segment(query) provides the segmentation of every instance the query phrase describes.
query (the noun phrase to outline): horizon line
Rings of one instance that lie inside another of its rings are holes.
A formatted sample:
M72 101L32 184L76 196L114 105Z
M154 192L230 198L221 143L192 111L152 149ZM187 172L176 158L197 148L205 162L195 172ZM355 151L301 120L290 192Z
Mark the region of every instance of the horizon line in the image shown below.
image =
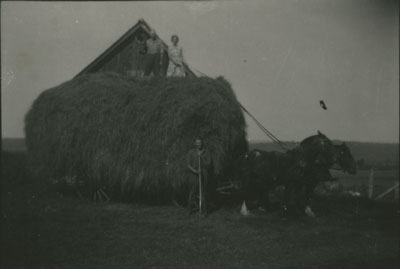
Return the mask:
M385 144L400 144L399 141L372 141L352 140L347 140L339 139L333 138L335 139L329 139L332 141L341 141L351 143L366 143ZM252 144L257 143L271 143L271 144L275 143L274 141L259 139L247 139L248 142ZM2 135L2 140L9 139L18 139L25 140L25 137L3 137ZM282 142L287 143L298 143L302 141L290 140L281 140Z

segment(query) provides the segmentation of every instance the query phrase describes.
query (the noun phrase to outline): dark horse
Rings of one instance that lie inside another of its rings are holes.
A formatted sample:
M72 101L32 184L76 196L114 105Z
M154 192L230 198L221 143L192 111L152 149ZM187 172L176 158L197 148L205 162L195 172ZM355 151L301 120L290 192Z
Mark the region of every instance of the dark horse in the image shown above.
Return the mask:
M348 148L344 143L340 145L335 145L322 133L318 132L318 134L307 138L302 141L299 146L284 153L278 152L268 152L256 149L249 152L242 161L240 177L245 195L243 205L253 204L263 207L268 207L269 203L268 194L277 187L281 185L285 187L284 203L284 208L292 212L303 212L307 209L310 214L312 214L309 204L312 197L313 191L317 184L322 181L334 180L329 171L332 166L336 164L345 172L356 173L356 164Z
M288 175L292 178L287 179L285 183L285 204L291 203L290 208L298 212L305 212L309 215L314 216L310 206L310 202L315 188L319 182L335 180L328 171L335 166L338 166L344 173L355 174L356 172L356 163L349 149L345 143L338 145L334 145L326 136L319 132L318 134L307 138L302 141L299 148L300 154L304 156L306 165L302 167L297 163L293 163L294 167L290 169L295 172Z

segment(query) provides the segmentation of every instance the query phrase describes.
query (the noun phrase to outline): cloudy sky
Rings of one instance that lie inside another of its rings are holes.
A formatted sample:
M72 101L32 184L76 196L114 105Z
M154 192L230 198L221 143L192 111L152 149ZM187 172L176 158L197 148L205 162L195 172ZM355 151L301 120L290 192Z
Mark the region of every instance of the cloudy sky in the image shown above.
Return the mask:
M399 142L399 28L398 0L360 0L271 0L267 1L166 2L1 2L1 80L2 137L23 137L23 119L32 102L42 91L72 78L138 21L142 17L154 28L162 39L168 43L172 34L178 34L186 59L191 67L212 77L221 75L230 81L239 101L276 136L283 140L299 140L320 130L331 138L348 141ZM248 117L248 138L254 140L269 140ZM329 110L322 110L318 103L323 98Z

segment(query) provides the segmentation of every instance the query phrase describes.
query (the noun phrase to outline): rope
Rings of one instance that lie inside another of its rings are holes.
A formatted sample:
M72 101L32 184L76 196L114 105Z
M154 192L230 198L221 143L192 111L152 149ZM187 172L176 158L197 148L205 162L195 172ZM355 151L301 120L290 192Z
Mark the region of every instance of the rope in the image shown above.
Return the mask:
M287 150L287 144L286 144L281 141L267 129L245 108L240 102L238 102L242 110L249 115L260 129L274 142L280 146L283 150ZM210 78L209 76L205 74L198 70L191 68L195 71L206 77Z
M243 105L239 103L239 104L244 112L246 112L254 121L257 125L271 140L279 145L282 149L287 150L287 145L281 141L267 129L246 109Z
M209 76L202 72L196 69L192 68L190 68L203 76L208 77L206 78L211 78Z

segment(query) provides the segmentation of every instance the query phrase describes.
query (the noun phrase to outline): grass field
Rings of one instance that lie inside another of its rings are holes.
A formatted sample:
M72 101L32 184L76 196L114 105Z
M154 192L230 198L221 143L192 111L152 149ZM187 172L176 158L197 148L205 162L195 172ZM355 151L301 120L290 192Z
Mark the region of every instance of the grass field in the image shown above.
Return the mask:
M318 218L289 218L278 211L266 212L256 211L249 217L242 217L239 213L240 204L219 209L202 220L195 215L189 216L184 208L169 205L153 206L113 202L97 204L71 196L60 195L43 185L33 181L26 169L25 153L10 153L2 152L2 211L1 240L2 268L399 268L399 212L396 204L343 196L321 196L316 198L313 206Z
M359 192L363 196L368 196L368 190L370 174L371 172L367 170L362 170L358 171L356 175L351 175L342 173L338 171L332 170L331 172L334 177L337 177L339 182L345 189ZM393 186L398 183L399 177L399 170L395 169L390 170L373 170L373 193L372 197L376 198L385 191ZM394 201L394 192L390 192L381 199L387 201Z

